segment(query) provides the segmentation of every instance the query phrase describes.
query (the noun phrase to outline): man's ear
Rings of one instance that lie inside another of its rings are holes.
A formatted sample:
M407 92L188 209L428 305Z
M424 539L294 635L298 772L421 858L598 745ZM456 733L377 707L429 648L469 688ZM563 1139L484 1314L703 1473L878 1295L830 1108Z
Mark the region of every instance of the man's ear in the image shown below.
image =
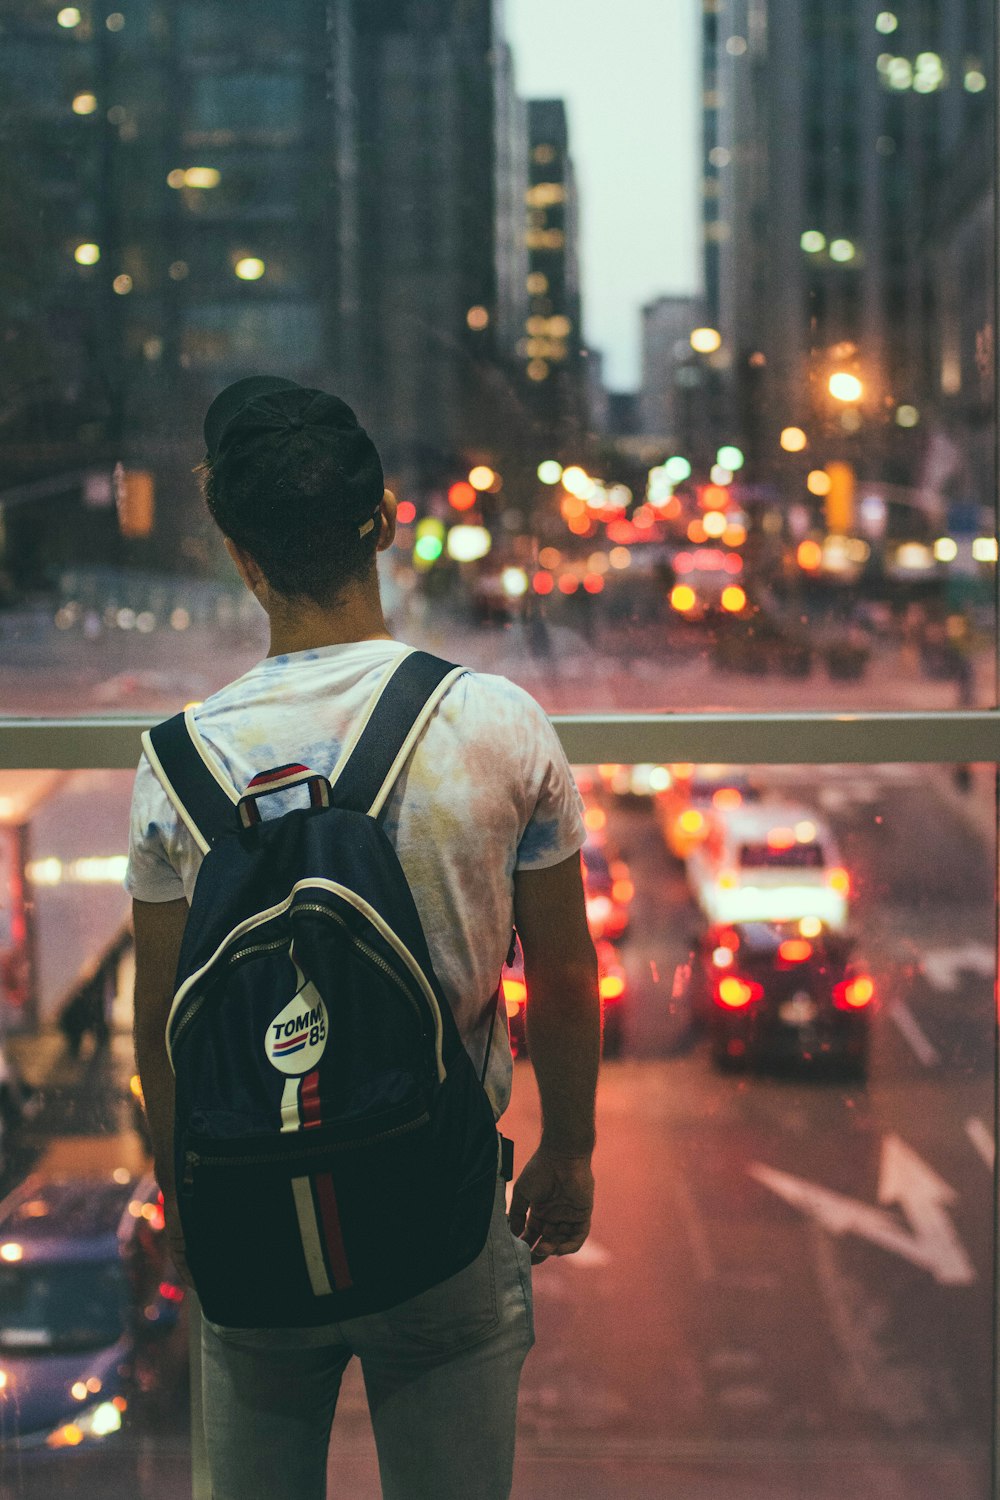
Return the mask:
M393 543L396 532L396 520L398 503L394 494L389 490L385 488L380 510L381 518L380 532L377 544L377 551L387 550Z
M223 536L224 545L236 568L243 582L251 594L257 595L261 585L265 583L264 575L254 559L242 548L231 539Z

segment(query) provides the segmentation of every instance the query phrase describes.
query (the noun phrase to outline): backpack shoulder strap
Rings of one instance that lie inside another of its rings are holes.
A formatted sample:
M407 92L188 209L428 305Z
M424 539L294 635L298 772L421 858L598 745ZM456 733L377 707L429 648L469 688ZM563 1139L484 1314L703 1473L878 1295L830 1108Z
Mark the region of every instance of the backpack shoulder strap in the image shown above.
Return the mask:
M331 774L333 805L367 813L378 818L395 782L441 698L467 669L418 650L406 655L382 684L368 711L346 760Z
M202 852L206 855L222 834L236 827L235 810L240 796L207 749L193 721L193 709L188 709L142 734L142 744L152 769L166 794Z

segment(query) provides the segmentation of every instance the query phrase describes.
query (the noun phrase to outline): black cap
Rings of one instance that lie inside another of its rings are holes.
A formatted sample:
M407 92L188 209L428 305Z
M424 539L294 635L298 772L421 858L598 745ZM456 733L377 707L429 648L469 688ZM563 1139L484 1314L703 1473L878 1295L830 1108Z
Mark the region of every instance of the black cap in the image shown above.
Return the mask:
M336 502L343 507L345 518L369 529L371 519L381 504L385 480L378 451L352 409L339 398L280 377L254 375L231 384L216 397L205 416L204 429L208 462L214 466L237 454L259 465L262 479L273 484L276 493L294 484L296 465L319 459L335 473Z

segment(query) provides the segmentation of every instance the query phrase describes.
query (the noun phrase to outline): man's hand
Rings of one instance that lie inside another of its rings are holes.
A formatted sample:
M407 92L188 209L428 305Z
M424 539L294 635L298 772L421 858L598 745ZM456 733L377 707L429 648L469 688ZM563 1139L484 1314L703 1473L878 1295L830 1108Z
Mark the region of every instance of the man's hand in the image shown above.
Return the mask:
M533 1264L539 1264L551 1255L573 1254L580 1249L589 1234L594 1196L594 1183L590 1156L568 1156L553 1152L541 1145L519 1175L514 1185L509 1219L512 1233L527 1242L531 1250Z

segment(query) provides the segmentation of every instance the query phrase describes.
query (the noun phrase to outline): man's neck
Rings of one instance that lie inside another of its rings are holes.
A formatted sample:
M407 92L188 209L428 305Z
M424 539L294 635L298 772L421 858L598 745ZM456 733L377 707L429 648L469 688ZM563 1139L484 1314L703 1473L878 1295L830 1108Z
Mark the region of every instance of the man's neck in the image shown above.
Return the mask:
M286 612L276 610L270 614L270 638L269 657L313 649L368 640L393 639L386 624L379 600L354 597L333 608L327 609L317 605Z

